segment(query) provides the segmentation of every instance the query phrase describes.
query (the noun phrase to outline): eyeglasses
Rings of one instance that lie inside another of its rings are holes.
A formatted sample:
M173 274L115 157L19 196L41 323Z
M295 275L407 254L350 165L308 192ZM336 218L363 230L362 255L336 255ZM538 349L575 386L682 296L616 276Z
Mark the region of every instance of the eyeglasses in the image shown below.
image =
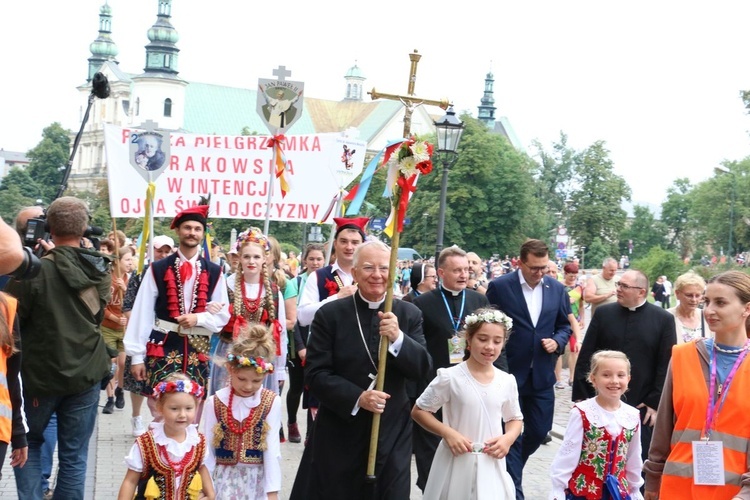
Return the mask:
M382 274L388 275L389 273L389 266L370 266L368 265L361 268L362 272L363 272L367 274L371 274L375 272L376 270Z
M546 273L549 268L548 264L547 266L539 266L533 267L529 266L524 262L523 264L531 271L535 273Z
M437 279L437 275L432 275L430 276L424 276L425 281L427 279Z
M628 285L621 282L617 282L616 285L617 288L620 288L624 290L637 289L641 290L645 289L641 287Z

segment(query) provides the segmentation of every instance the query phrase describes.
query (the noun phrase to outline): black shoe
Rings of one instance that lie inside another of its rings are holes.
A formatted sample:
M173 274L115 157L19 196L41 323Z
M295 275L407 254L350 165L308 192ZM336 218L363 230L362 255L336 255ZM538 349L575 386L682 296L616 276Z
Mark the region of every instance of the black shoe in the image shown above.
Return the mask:
M119 388L115 388L115 408L119 410L121 410L125 407L124 393L123 389Z
M543 444L545 445L551 442L552 440L552 438L550 434L548 433L543 440L542 443Z
M115 400L113 397L109 397L102 411L103 414L111 414L114 412L115 404Z

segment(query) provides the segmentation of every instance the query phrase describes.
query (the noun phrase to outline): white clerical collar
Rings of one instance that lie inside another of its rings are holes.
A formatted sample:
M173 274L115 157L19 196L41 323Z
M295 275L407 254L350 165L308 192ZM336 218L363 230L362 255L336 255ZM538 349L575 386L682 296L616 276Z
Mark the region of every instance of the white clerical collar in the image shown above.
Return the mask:
M644 301L640 303L640 304L635 307L628 307L627 309L631 311L635 311L639 308L643 306L646 302L646 299L644 299Z
M450 293L454 297L459 295L464 291L463 289L458 291L452 290L448 288L443 285L441 285L442 289Z
M384 302L385 298L384 294L383 298L376 302L373 302L368 300L363 297L360 290L358 290L358 294L361 299L368 304L369 309L379 309L380 305Z

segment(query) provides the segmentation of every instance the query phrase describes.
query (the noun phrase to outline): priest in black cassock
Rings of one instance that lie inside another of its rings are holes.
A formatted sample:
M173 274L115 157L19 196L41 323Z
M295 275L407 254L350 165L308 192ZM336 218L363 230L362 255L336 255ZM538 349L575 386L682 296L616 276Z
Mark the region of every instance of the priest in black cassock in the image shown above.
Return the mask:
M642 454L645 461L647 457L654 423L670 360L673 346L676 342L676 333L674 317L662 308L647 302L648 278L639 270L629 270L623 274L617 285L617 303L607 304L598 307L586 332L576 365L572 396L574 402L595 396L595 392L588 380L591 356L598 350L616 350L624 352L629 358L631 365L631 379L623 399L630 405L640 409L643 424L641 428Z
M388 275L390 248L378 241L370 241L356 247L352 272L359 289L352 297L327 303L316 312L311 328L304 379L321 403L309 443L310 452L305 454L299 468L291 496L292 500L312 499L343 500L363 498L369 499L408 500L410 493L411 436L412 432L411 407L406 391L406 380L422 380L430 371L430 357L426 349L422 329L422 315L416 306L394 299L391 313L382 313L387 287L393 285ZM375 484L365 484L373 412L381 414L375 474L377 478ZM380 336L386 337L389 345L383 392L372 389L378 363Z
M415 385L416 391L412 396L415 401L435 376L438 368L446 368L461 361L463 357L462 347L451 360L449 344L452 339L457 338L465 317L480 308L490 306L487 298L481 293L466 288L469 278L469 266L467 253L458 247L452 246L441 251L438 258L438 275L442 282L435 290L422 294L415 298L413 303L422 311L424 319L423 328L427 349L432 359L432 365L429 375ZM417 486L424 491L434 455L441 438L418 425L414 429L413 446L418 474ZM439 410L435 416L442 420L442 414ZM504 370L507 372L507 361Z

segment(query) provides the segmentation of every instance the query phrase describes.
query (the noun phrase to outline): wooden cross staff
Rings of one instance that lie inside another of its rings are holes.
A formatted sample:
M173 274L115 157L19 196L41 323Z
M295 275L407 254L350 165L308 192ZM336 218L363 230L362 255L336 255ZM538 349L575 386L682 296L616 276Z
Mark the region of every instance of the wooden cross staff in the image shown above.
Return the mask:
M388 99L401 101L405 107L403 138L408 139L411 132L411 120L413 109L422 104L427 104L437 106L446 111L450 104L447 99L433 100L419 98L414 95L414 90L416 78L417 65L421 57L416 50L409 55L411 63L407 95L387 94L377 92L375 88L368 93L372 99ZM367 470L367 482L372 482L376 481L375 469L380 423L380 414L375 412L373 416ZM389 342L381 337L379 345L379 355L377 376L375 389L379 391L383 391ZM391 242L391 251L389 265L389 280L393 278L396 268L400 234L396 223ZM383 310L387 313L392 311L393 293L393 286L388 286ZM393 201L395 210L394 215L395 220L399 221L399 207L400 189L397 185L394 191Z

